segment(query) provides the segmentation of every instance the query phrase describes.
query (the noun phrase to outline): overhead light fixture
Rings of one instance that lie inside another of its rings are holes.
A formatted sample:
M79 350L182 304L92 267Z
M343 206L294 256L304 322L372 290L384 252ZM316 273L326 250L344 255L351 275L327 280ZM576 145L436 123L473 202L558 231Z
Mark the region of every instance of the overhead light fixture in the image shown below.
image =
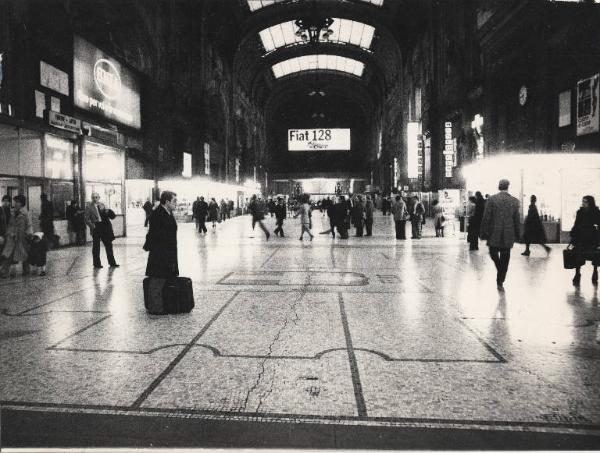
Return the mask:
M321 112L318 113L316 112L311 115L311 118L325 118L325 114Z
M330 17L325 16L318 14L316 0L313 0L311 10L309 14L298 19L294 22L298 29L296 32L296 36L300 37L302 41L307 43L316 44L320 41L327 41L333 32L329 27L333 24L334 20Z

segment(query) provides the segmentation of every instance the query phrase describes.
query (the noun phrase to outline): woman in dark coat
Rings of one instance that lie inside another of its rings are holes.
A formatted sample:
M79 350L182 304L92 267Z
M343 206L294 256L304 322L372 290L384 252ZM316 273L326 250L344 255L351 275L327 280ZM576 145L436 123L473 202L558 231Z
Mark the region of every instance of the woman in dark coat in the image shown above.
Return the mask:
M485 208L485 200L482 195L481 192L477 191L474 198L475 208L472 217L469 218L468 231L468 241L470 245L470 250L479 250L478 246L478 242L482 219Z
M176 203L175 198L176 194L172 192L166 191L161 194L160 204L152 213L149 220L149 228L144 246L144 250L149 252L146 272L146 276L158 278L170 278L179 276L177 246L177 223L172 213Z
M570 233L571 239L570 244L582 253L598 251L600 244L600 210L596 205L594 196L583 196L581 208L577 211L575 223ZM592 276L592 284L598 285L598 272L597 268L600 264L600 259L598 258L591 261L594 268ZM574 286L579 286L581 276L580 267L577 267L573 282Z
M530 244L539 244L543 246L547 253L550 253L551 248L546 245L547 239L544 227L540 218L536 205L537 197L533 194L530 199L531 203L529 207L527 216L524 223L524 228L523 241L526 245L526 250L521 254L524 256L530 256Z
M211 198L211 200L208 206L208 222L212 222L212 226L213 230L216 228L216 224L219 220L219 205L216 201L215 198Z

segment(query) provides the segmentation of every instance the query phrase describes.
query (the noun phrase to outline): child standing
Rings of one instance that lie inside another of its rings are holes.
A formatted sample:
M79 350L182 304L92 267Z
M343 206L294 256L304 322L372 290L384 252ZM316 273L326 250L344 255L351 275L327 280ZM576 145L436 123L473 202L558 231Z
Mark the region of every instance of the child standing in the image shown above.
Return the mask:
M48 243L42 232L37 232L33 234L32 242L30 247L29 256L29 264L34 267L38 268L38 272L40 276L45 276L46 274L47 253L48 249Z

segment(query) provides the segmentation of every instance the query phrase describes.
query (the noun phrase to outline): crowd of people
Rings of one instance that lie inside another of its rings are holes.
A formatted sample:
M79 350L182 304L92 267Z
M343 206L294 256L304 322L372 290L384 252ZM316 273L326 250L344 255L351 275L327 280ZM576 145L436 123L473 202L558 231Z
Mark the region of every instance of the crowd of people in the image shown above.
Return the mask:
M501 292L507 275L511 250L517 240L525 244L523 256L530 256L531 245L538 244L550 254L544 227L536 205L537 197L532 195L521 235L520 205L518 200L508 193L510 182L504 179L499 182L497 194L484 198L479 191L470 197L466 208L467 238L470 251L478 251L480 239L487 241L490 256L497 269L497 287ZM329 228L320 233L347 240L353 227L356 237L373 236L374 201L370 195L341 195L334 199L327 197L318 204L311 203L309 194L303 194L288 204L282 195L267 201L254 194L247 204L253 231L258 224L268 241L271 235L264 221L267 214L275 218L275 236L285 237L284 224L290 210L294 218L300 218L301 234L299 238L302 242L306 236L313 241L313 211L318 210L329 219ZM0 212L0 277L16 275L17 265L21 263L23 274L30 274L32 265L42 277L46 273L47 251L58 245L60 238L55 233L53 222L53 207L46 194L41 194L40 230L34 233L25 196L3 197ZM173 276L178 274L176 245L177 223L173 214L176 206L176 193L165 191L161 196L159 205L155 208L149 200L144 206L148 231L144 248L150 252L148 267L149 276L166 275ZM89 228L92 241L93 268L101 268L100 243L104 245L109 267L119 267L115 259L112 244L115 238L111 222L116 215L101 202L99 194L93 193L90 201L83 210L75 199L65 210L71 242L81 246L86 243L85 227ZM570 248L588 255L593 266L592 282L597 285L600 260L600 211L593 196L584 196L571 232ZM392 200L384 198L380 204L382 213L393 217L396 240L406 240L406 223L411 224L411 239L422 239L422 229L426 221L426 210L419 197L396 194ZM234 203L224 199L219 203L212 197L208 203L199 195L192 208L197 231L206 234L208 230L205 223L211 223L214 231L216 224L231 218ZM441 204L434 200L431 209L435 237L444 237L446 214ZM580 285L582 261L575 269L573 285Z

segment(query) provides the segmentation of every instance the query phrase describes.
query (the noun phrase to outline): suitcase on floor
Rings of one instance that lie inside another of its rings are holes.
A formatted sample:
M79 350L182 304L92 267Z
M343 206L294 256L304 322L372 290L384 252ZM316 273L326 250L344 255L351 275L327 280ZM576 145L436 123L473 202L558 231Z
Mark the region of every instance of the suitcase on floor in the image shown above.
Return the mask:
M143 280L144 303L146 310L151 314L168 314L166 313L163 301L163 289L168 279L162 278L148 277Z
M563 250L563 265L565 269L574 269L583 266L585 263L585 259L581 253L577 250L568 248Z
M190 278L182 277L177 277L169 280L165 284L163 290L163 302L165 311L170 314L189 313L194 307L194 298L193 294L192 281Z
M144 300L146 310L151 314L161 315L166 314L189 313L194 307L194 301L192 283L191 279L183 277L178 277L170 279L150 277L146 277L143 282Z

